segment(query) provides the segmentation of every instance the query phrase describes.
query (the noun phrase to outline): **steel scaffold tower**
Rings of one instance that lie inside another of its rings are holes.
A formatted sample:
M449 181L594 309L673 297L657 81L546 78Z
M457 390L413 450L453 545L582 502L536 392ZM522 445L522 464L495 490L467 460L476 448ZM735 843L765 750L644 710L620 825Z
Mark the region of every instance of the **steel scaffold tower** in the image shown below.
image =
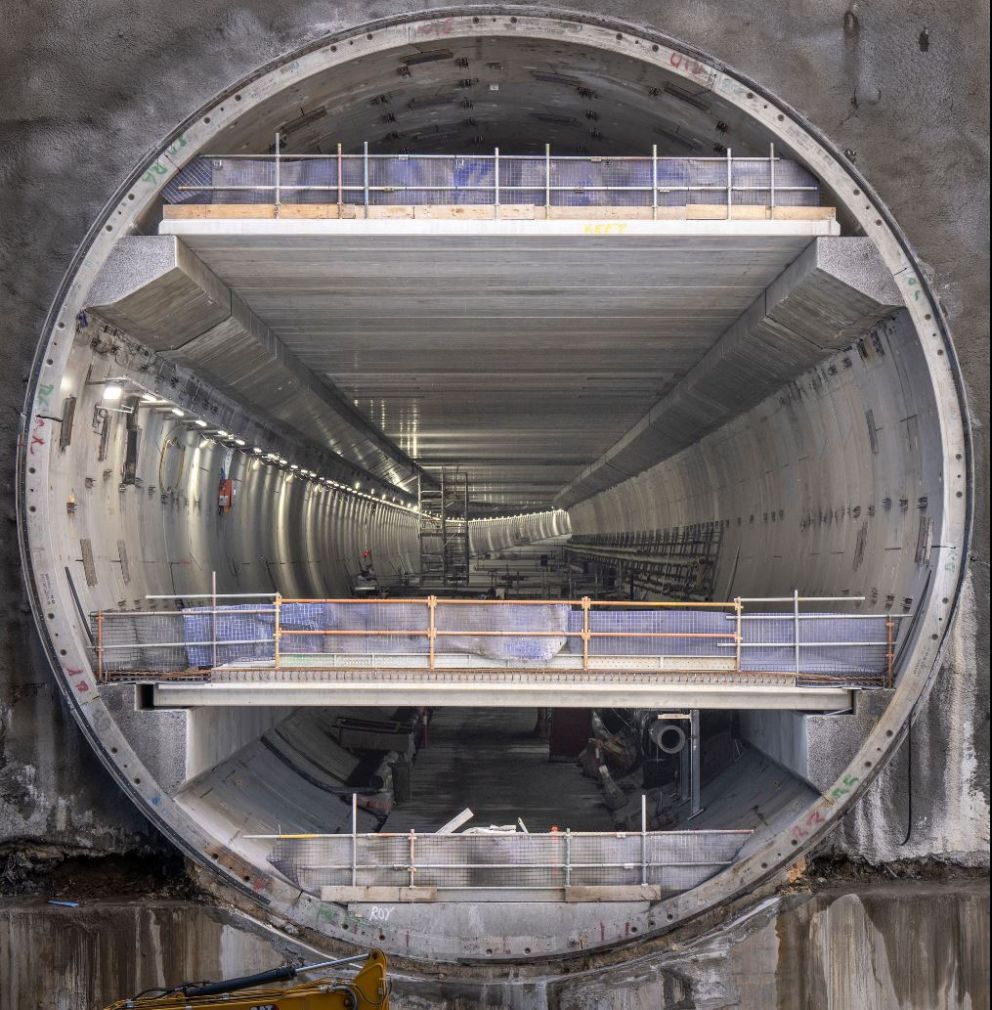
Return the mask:
M441 467L435 487L426 486L422 478L419 484L418 501L420 512L419 533L421 584L445 586L467 584L469 577L469 495L467 474L459 470Z

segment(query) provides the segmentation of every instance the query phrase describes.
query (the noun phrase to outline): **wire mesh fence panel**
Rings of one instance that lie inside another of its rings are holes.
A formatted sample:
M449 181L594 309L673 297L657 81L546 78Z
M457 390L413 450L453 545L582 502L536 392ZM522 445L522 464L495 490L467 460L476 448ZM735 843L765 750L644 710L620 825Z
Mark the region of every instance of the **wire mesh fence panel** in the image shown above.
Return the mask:
M518 832L470 834L342 835L277 839L269 856L270 863L300 888L318 895L323 886L418 887L441 891L560 890L567 887L625 887L652 883L674 892L696 886L734 861L750 831L684 831L680 832L580 833L527 834Z
M337 180L338 168L336 160L324 159L301 159L281 158L279 165L279 202L296 204L333 203L337 201Z
M469 655L499 663L548 664L564 670L583 663L585 630L589 657L671 657L713 662L713 670L733 669L740 651L740 671L746 673L786 673L857 682L887 678L900 622L887 615L846 615L826 613L743 613L740 625L742 640L738 651L737 618L732 606L672 607L592 605L585 611L580 603L426 600L285 601L189 607L173 611L103 611L90 618L99 674L106 675L235 669L342 668L363 664L374 669L387 657L409 657L409 664L430 666L429 657ZM380 667L399 668L402 658Z
M428 650L427 628L428 614L426 603L325 602L308 601L304 602L284 602L280 608L280 659L283 664L311 655L376 653L386 655L401 654L424 655Z
M167 203L275 203L278 181L280 203L337 203L381 205L494 204L499 203L572 207L619 206L684 206L688 204L726 205L729 172L733 203L746 205L815 206L821 201L817 179L796 161L757 159L615 157L602 158L470 155L440 156L349 154L339 160L336 156L308 157L199 157L183 168L162 190Z
M640 834L629 834L617 836L581 834L569 836L569 848L570 884L578 886L627 886L642 883L642 840Z
M157 613L105 612L93 618L94 637L98 653L98 665L104 674L128 671L167 673L181 671L197 665L189 660L183 612L170 611Z
M436 648L439 653L469 653L496 660L547 661L559 654L566 645L570 607L566 604L519 605L507 604L447 604L439 600L436 613L438 635Z
M660 885L667 890L683 890L696 886L733 862L751 832L746 830L736 831L694 831L651 833L645 834L645 846L648 883Z
M883 615L858 617L833 614L801 614L798 620L791 614L767 614L747 614L742 621L741 669L746 671L793 672L797 670L801 673L843 676L857 675L881 677L887 673L887 617ZM797 634L799 646L797 655Z
M589 629L592 636L589 643L589 655L670 656L709 657L726 659L734 653L725 646L734 644L733 624L728 625L725 613L719 610L663 609L638 610L631 608L608 610L597 607L589 612ZM570 631L582 631L583 613L572 611L569 620ZM570 652L582 652L581 639L571 638L568 647Z
M215 607L192 607L182 611L189 666L201 668L244 662L272 662L274 655L275 610L273 605L260 605L255 602Z
M187 165L164 189L163 193L167 203L204 203L249 204L275 202L276 167L274 159L222 158L199 158Z
M652 206L653 161L649 158L553 159L551 171L551 203L556 206Z
M427 205L450 204L492 204L494 199L494 173L491 159L449 156L427 158L386 156L371 156L368 160L369 182L369 203L374 204L408 204Z
M548 196L546 159L542 157L514 157L500 157L499 167L500 183L500 202L505 204L544 205Z

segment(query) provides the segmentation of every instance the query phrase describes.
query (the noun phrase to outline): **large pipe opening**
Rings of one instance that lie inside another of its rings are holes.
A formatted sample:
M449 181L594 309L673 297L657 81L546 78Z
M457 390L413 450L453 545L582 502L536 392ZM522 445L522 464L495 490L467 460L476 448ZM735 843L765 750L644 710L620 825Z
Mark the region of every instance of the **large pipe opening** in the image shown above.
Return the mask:
M549 932L533 902L503 907L509 950L474 947L456 900L436 931L417 926L415 904L360 933L389 948L412 935L411 956L522 958L622 940L633 916L642 935L669 927L761 882L818 837L864 787L904 733L909 711L929 680L963 567L967 471L952 355L925 287L883 209L813 133L770 95L664 40L570 19L495 14L378 25L355 37L330 40L234 88L178 132L107 213L56 307L34 378L23 459L24 540L39 625L83 727L133 799L183 848L290 920L350 940L347 902L299 887L263 836L281 833L430 832L468 805L488 824L523 822L532 832L641 830L746 830L752 832L707 882L617 904L597 938L581 901ZM467 475L465 543L473 575L463 592L508 591L513 598L699 602L772 597L850 597L845 614L892 613L898 625L892 683L856 691L842 707L691 701L671 711L631 704L514 704L515 695L477 705L403 696L385 707L335 694L298 703L284 685L275 702L233 694L222 704L152 686L94 681L94 612L163 610L213 594L277 594L293 600L346 598L375 584L417 597L424 539L417 490L436 486L443 467ZM700 219L601 212L555 216L540 197L530 218L363 214L308 217L260 189L231 191L224 203L249 208L248 197L278 210L181 215L195 160L220 177L226 158L279 155L285 162L362 155L366 142L374 157L570 158L600 172L613 159L779 158L811 177L836 216ZM542 712L556 708L549 745Z

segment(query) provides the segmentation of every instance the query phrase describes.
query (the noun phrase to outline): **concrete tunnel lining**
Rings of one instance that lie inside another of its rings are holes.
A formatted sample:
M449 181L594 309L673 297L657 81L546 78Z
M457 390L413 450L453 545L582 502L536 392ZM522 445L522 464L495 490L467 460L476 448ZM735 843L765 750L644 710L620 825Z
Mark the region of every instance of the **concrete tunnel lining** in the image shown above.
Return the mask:
M214 839L164 800L124 734L115 726L89 678L74 607L55 560L65 554L65 548L58 545L59 528L53 503L60 501L74 475L54 473L43 481L46 458L40 468L32 459L33 441L25 442L25 524L30 553L26 558L26 570L34 570L36 612L53 657L65 672L64 684L89 735L117 775L171 837L185 839L187 850L209 851ZM951 476L956 461L967 462L964 425L954 393L953 357L948 343L939 348L924 341L909 369L893 379L895 385L910 372L926 393L926 379L940 388L929 409L931 424L922 432L924 440L938 430L938 446L926 445L928 460L933 467L948 466L945 480L938 472L932 484L945 496L940 513L939 544L954 546L957 558L963 556L967 518L964 512L968 502L963 466L959 475ZM916 639L907 651L903 673L889 709L881 716L875 736L864 745L875 753L862 752L857 759L861 789L901 733L909 710L929 679L940 639L940 629L945 626L962 566L955 563L953 570L939 569L925 590L930 604L917 623ZM53 321L52 342L39 359L34 388L29 397L34 437L45 438L45 414L52 412L51 397L70 349L61 334L86 304L86 291L120 231L154 201L154 191L148 191L148 202L127 199L109 211L106 225L111 231L98 234ZM850 797L839 803L818 806L822 821L813 821L803 833L791 836L794 843L785 853L773 852L774 843L735 869L734 881L715 880L695 891L663 904L655 921L673 923L768 875L774 867L812 841ZM862 225L894 272L917 329L943 344L938 312L929 302L924 280L911 269L912 263L886 224L887 214L868 197L864 212L849 206L852 217L862 216ZM607 513L630 528L664 504L666 515L689 507L685 502L667 502L652 489L646 475L625 490L623 485L606 495L613 495L613 513L606 498L587 503L581 517L587 528L608 529ZM773 133L783 131L782 143L802 150L819 175L838 193L850 177L785 109L778 113L773 105L763 125ZM199 150L214 140L213 129L224 125L224 116L211 109L184 133L183 149ZM493 31L559 34L553 23L518 17L514 23L499 23ZM725 72L714 68L712 85L746 107L745 88ZM690 486L706 487L706 467L684 459L682 465ZM596 45L615 50L630 39L616 39L613 32L583 26L584 33L597 34ZM289 898L279 887L265 882L266 897L273 908L290 907ZM322 575L313 571L291 575L289 584L320 586ZM334 59L324 48L306 55L290 76L305 77L307 59ZM181 160L179 150L155 163L167 166L163 180ZM318 912L310 907L295 913L311 924ZM403 25L382 30L404 38L408 29ZM355 39L358 48L370 41L387 46L377 30L374 40ZM390 510L394 529L402 525L400 510ZM322 532L330 527L330 517L326 512L321 516ZM907 339L901 324L894 327L897 340ZM395 534L398 553L402 553L402 536ZM50 494L38 495L41 487L53 488ZM355 503L354 514L361 515L362 503ZM176 544L181 544L183 532L176 530ZM262 92L260 77L252 86ZM946 599L948 603L931 605L937 599ZM432 22L423 22L429 35ZM860 183L858 197L867 192ZM116 758L107 752L116 746ZM919 440L913 452L921 452Z

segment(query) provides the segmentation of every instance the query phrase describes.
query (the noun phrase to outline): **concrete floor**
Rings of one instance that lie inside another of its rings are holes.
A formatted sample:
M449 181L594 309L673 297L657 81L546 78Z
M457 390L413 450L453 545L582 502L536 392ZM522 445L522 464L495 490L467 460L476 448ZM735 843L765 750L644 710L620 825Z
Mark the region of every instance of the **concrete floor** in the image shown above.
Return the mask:
M430 726L428 745L419 752L413 769L411 801L396 807L383 826L384 832L433 831L468 806L476 815L470 825L513 824L519 816L531 831L545 832L553 825L583 831L611 830L614 825L595 782L583 777L575 763L548 761L548 739L533 734L536 718L535 709L475 709L443 708L435 710Z

